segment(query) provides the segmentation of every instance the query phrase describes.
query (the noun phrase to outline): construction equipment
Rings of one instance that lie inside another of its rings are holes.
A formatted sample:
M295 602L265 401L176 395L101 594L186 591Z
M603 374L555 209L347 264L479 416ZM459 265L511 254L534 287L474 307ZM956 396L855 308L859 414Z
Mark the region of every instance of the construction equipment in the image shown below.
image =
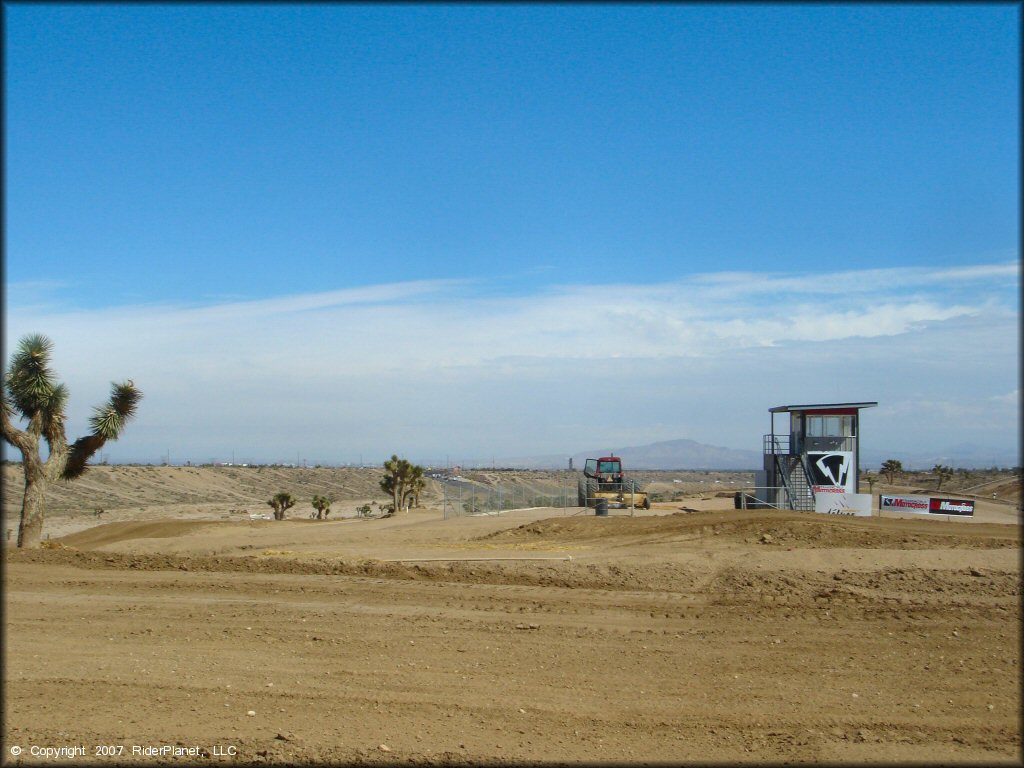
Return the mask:
M599 458L586 460L582 476L578 482L578 505L582 507L596 507L599 500L606 500L610 508L637 508L650 509L650 501L646 492L640 490L639 484L634 480L624 477L621 459L615 456L606 456Z

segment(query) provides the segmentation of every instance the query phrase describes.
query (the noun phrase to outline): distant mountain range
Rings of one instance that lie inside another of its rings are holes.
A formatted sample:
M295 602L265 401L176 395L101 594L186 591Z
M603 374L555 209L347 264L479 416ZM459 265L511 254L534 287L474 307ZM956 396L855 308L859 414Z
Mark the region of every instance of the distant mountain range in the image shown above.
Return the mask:
M755 470L763 467L762 453L755 451L714 446L687 439L679 439L615 449L615 455L620 456L627 470L712 470ZM860 462L863 469L877 469L883 461L892 458L900 460L905 469L926 470L937 464L969 469L1018 466L1021 462L1017 452L987 448L971 444L961 444L933 451L915 453L870 449L861 452ZM507 458L500 461L503 466L531 469L566 469L570 458L564 454ZM581 468L586 459L608 455L608 448L575 453L572 457L574 468Z

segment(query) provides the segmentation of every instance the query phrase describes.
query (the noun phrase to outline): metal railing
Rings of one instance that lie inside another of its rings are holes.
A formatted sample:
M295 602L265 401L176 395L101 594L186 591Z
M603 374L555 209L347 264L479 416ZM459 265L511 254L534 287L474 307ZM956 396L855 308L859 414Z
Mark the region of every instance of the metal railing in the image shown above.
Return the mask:
M805 436L803 440L803 451L856 451L856 438L853 436Z
M768 508L786 511L793 511L791 507L781 503L774 503L767 500L777 495L770 492L782 490L789 492L785 486L756 486L751 489L744 489L737 492L738 499L737 508L746 509L757 509Z
M852 436L804 436L799 452L810 451L856 451L856 438ZM796 455L797 451L791 440L791 436L787 434L764 434L763 439L763 455Z

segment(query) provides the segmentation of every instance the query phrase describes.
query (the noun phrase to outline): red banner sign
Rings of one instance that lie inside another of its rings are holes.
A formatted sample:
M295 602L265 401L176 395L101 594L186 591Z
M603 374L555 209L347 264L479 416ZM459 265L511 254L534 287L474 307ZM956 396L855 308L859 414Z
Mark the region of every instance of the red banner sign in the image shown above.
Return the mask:
M929 514L972 516L974 515L974 501L970 500L939 498L930 498L929 503Z

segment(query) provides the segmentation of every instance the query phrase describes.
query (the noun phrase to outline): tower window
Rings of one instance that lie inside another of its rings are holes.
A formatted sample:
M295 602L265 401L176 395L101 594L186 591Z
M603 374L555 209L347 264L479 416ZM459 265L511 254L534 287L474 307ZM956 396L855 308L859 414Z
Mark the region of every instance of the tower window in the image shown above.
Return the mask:
M807 415L806 420L806 436L811 437L849 437L853 435L853 417L849 415Z

